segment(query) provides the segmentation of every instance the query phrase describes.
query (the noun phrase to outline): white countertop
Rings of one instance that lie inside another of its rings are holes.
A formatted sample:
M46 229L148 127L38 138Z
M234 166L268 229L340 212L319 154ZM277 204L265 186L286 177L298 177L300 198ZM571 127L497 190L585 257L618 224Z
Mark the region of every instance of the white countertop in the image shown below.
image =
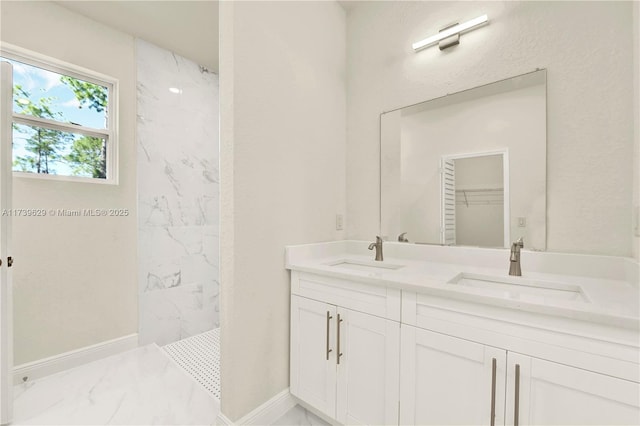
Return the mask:
M640 293L638 283L638 263L626 258L558 253L522 252L522 278L508 276L509 250L502 249L461 248L433 246L428 247L398 243L384 243L385 258L383 262L374 262L374 254L365 249L369 242L353 241L340 241L287 247L287 269L380 285L442 297L453 298L544 314L553 315L640 330ZM540 296L520 295L449 283L461 273L466 273L526 281L531 280L579 287L586 301L565 300ZM346 260L375 265L403 265L398 269L354 270L331 265Z

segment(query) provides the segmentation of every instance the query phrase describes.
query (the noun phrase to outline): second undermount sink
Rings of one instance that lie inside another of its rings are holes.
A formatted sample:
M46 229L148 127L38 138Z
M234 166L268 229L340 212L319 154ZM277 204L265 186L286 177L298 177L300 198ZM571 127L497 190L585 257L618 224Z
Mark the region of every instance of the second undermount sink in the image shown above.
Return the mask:
M382 261L372 261L349 259L341 259L341 260L330 262L325 265L338 268L362 271L380 272L383 271L396 270L404 267L404 265L392 264L386 263Z
M570 284L525 278L512 276L493 276L462 272L446 283L455 285L486 290L486 293L512 299L541 302L552 301L568 301L589 303L588 299L585 295L580 286Z

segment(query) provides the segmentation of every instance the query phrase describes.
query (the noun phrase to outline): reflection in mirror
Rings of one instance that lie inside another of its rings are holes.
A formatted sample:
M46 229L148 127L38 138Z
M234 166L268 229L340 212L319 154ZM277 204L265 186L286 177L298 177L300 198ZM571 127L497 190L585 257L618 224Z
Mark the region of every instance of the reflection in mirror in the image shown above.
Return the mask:
M441 195L441 228L442 232L441 243L449 245L453 244L479 246L498 247L509 244L510 230L504 226L504 218L509 216L509 204L503 201L509 198L504 182L508 182L508 153L505 151L500 153L474 153L461 156L444 156L441 162L442 166L441 181L442 186Z
M523 236L527 248L541 250L546 249L546 71L541 70L381 114L381 232L387 239L395 240L404 232L403 238L415 243L480 246L485 247L508 247L511 241Z

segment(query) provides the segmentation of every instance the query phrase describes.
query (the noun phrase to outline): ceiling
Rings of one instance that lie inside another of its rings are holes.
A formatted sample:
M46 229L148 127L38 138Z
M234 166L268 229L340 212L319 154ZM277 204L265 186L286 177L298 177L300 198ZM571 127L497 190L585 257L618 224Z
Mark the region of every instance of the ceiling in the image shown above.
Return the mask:
M55 1L61 6L118 30L143 39L194 61L210 70L218 72L218 1L206 0L194 1L182 0L167 1L161 0L126 1L110 0L112 1Z

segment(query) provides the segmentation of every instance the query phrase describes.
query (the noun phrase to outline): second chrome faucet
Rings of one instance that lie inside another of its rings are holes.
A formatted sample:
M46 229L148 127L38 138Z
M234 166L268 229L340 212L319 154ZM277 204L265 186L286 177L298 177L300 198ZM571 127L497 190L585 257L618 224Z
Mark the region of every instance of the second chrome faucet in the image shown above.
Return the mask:
M375 261L383 261L383 241L381 237L380 236L376 236L376 241L370 244L368 248L369 250L373 250L375 247Z
M520 259L521 255L521 250L524 246L523 239L521 236L518 240L512 243L510 255L510 262L509 275L514 276L520 276L522 275Z

